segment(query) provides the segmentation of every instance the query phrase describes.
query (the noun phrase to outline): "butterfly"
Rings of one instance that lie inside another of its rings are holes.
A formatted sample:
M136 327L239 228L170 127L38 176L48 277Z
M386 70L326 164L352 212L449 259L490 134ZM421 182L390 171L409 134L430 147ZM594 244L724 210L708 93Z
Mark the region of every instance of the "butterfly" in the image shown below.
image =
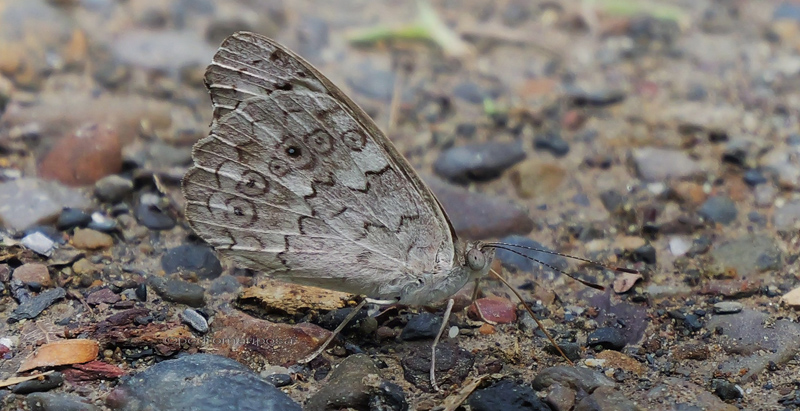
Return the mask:
M397 149L363 110L313 66L292 51L263 35L238 31L223 42L204 75L214 108L210 134L196 143L192 153L194 163L183 179L187 221L198 235L239 266L261 272L281 280L360 295L387 302L423 306L448 299L469 282L488 275L496 248L510 247L502 244L459 240L442 205ZM450 298L445 316L449 315L453 302ZM431 382L436 387L432 363Z

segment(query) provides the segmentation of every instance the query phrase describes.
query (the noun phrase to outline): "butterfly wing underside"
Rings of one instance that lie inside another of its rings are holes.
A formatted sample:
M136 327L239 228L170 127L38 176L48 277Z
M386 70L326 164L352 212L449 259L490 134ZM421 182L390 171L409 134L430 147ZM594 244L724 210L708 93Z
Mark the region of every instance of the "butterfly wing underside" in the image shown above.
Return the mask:
M431 192L364 111L305 60L270 39L254 33L240 32L229 37L220 47L204 77L215 109L210 135L197 143L193 150L194 165L182 181L187 202L186 217L197 234L239 265L293 282L382 298L394 298L406 283L425 273L434 273L451 268L455 261L455 236L447 217Z

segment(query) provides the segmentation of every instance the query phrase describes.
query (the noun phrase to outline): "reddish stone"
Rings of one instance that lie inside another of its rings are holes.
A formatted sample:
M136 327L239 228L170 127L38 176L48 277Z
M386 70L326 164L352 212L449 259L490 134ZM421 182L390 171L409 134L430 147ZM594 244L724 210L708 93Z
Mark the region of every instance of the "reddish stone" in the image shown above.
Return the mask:
M121 300L121 297L108 288L104 288L93 292L86 298L87 303L91 305L97 305L102 303L109 304L113 304Z
M49 271L46 265L38 263L27 263L15 269L12 275L13 279L18 280L27 285L32 283L39 284L43 287L47 288L52 286L53 282L50 276Z
M510 301L506 299L492 298L482 298L477 300L469 307L468 314L471 318L483 320L495 324L512 323L516 321L516 306Z
M72 382L79 381L89 381L101 379L116 379L127 373L119 367L98 360L94 360L83 364L74 364L69 367L64 369L63 372L67 380Z
M81 128L74 133L59 140L45 157L39 167L40 177L59 181L67 185L78 186L93 184L102 177L117 173L121 170L122 162L122 146L116 131L108 127L95 124L91 124Z

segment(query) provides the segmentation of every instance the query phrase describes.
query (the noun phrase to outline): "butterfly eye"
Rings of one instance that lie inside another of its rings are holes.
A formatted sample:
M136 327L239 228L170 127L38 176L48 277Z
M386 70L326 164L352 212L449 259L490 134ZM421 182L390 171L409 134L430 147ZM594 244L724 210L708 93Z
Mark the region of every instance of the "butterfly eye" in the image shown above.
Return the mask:
M486 264L486 259L483 253L478 249L472 248L474 249L469 250L466 256L466 262L470 269L475 271L479 271L484 269Z
M299 147L291 146L286 149L286 153L289 157L294 158L300 157L301 155L301 151Z

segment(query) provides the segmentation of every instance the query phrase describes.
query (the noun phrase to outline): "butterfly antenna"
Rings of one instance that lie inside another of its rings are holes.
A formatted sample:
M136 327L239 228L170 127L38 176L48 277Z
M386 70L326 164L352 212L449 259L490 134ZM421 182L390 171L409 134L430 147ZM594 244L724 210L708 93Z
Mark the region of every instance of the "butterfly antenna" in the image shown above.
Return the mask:
M598 284L581 279L572 274L565 271L554 266L520 252L507 247L507 245L503 243L491 243L487 244L484 244L483 247L490 247L507 251L523 257L555 271L591 288L599 290L605 290L605 287ZM548 252L545 250L540 250L528 247L522 247L530 250L544 252L550 254L558 255L568 257L572 256L554 252ZM632 271L638 274L638 271L634 270L625 269L624 273ZM601 264L596 264L605 268L611 268ZM576 258L577 259L591 262L591 260Z
M490 273L498 280L511 290L511 291L519 300L536 323L540 330L543 332L550 342L567 362L572 366L574 366L574 364L567 356L544 327L544 326L536 316L528 304L523 299L519 293L501 276L497 272L490 268Z

